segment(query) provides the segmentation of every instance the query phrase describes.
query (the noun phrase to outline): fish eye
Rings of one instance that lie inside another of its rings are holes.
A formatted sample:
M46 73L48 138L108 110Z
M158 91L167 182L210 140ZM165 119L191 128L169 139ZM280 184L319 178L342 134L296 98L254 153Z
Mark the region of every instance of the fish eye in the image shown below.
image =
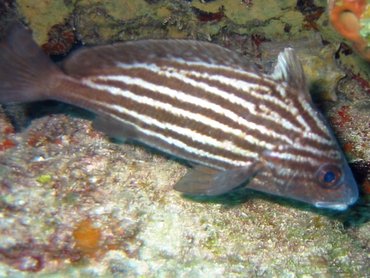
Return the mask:
M320 185L324 188L330 189L338 185L340 180L341 180L342 175L342 171L341 170L338 166L330 164L325 164L321 166L317 172L317 178Z

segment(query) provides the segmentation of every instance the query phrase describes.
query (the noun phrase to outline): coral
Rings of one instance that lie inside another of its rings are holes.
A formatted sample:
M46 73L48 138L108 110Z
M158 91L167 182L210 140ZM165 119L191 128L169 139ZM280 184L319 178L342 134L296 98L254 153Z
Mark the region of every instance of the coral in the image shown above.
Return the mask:
M147 3L143 0L129 1L131 0L111 1L108 2L104 1L97 1L83 0L78 2L78 6L83 7L89 7L91 4L100 6L103 12L105 10L107 14L115 19L124 21L128 21L138 17L145 16L153 11L152 7Z
M366 59L370 60L370 37L369 33L370 23L369 19L370 15L370 6L366 0L352 1L354 0L330 0L329 3L329 7L330 19L332 24L343 37L353 42L356 50Z
M47 55L64 55L68 53L72 47L76 40L74 32L71 27L67 24L57 24L52 26L48 33L48 41L41 46Z

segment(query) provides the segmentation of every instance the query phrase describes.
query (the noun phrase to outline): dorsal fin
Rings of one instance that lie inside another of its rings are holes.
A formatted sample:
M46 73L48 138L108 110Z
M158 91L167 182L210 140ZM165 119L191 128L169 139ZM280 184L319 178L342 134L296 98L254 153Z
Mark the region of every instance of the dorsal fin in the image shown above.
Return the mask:
M255 68L239 54L215 44L201 41L187 40L141 40L137 41L132 41L103 46L87 47L77 51L65 60L63 64L63 68L66 73L72 76L79 77L95 75L99 75L106 71L110 72L117 69L117 63L129 64L138 63L164 63L179 60L185 60L191 62L201 62L209 64L220 65L243 69L250 71L255 71Z
M272 74L272 78L278 81L284 81L288 83L288 85L306 93L308 90L304 73L302 65L295 52L293 48L286 48L281 52L280 52L277 59L277 63Z

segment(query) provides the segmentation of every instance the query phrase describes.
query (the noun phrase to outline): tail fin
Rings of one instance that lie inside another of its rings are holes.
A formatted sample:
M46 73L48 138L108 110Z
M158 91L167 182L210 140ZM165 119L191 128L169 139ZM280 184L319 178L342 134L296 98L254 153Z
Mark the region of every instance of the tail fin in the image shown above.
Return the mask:
M57 77L63 74L55 64L43 53L41 49L33 40L30 32L21 25L17 24L10 28L7 36L4 41L0 43L0 104L35 101L51 98L48 96L57 82Z

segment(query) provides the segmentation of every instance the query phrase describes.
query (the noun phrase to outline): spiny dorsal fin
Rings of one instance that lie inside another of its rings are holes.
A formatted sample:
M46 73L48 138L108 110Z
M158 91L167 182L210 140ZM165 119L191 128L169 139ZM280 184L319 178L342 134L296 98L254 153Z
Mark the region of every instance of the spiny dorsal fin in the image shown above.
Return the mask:
M295 52L294 48L286 48L281 52L280 52L277 59L277 63L271 76L278 81L283 81L287 82L290 86L295 88L299 90L304 90L302 91L307 92L307 88L306 81L302 65Z

